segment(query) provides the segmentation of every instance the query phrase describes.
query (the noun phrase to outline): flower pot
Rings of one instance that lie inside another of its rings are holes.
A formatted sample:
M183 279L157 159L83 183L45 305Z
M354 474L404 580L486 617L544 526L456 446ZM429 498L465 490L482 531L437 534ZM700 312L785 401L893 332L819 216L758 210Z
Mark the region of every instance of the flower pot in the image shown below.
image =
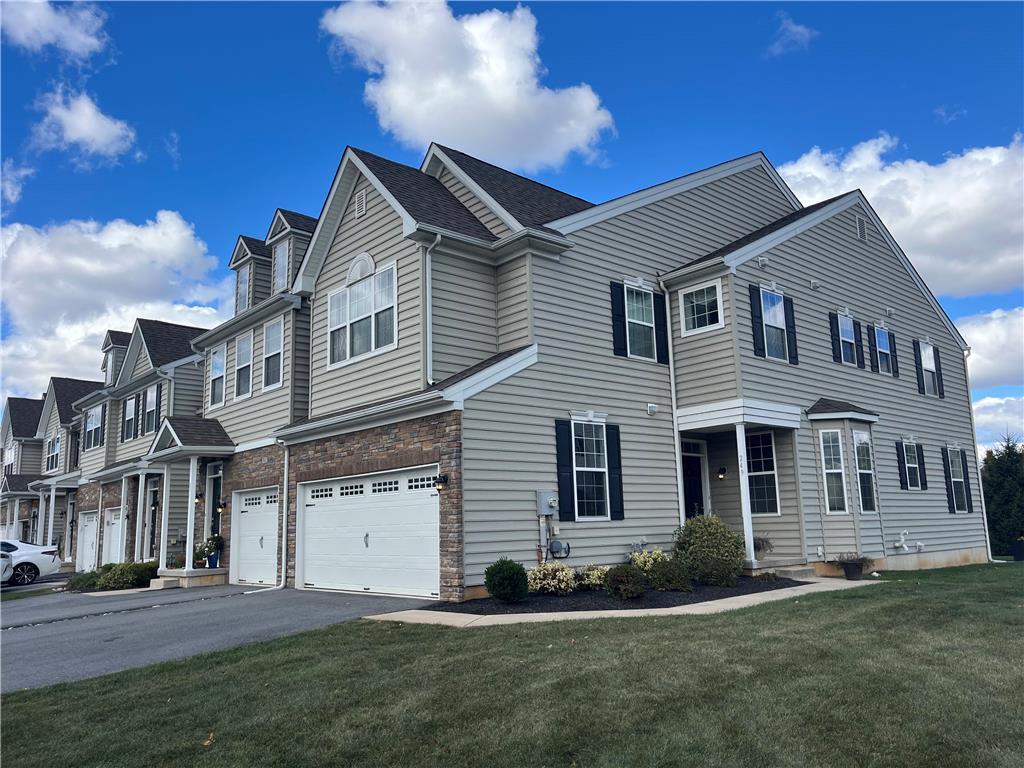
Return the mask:
M1024 540L1016 540L1012 542L1011 552L1015 561L1024 561Z
M206 561L204 560L198 560L193 563L193 568L198 569L205 568L206 566Z
M219 552L215 552L209 555L208 555L206 560L208 568L217 568L219 561Z
M863 573L863 564L859 562L842 562L840 564L847 580L861 580Z

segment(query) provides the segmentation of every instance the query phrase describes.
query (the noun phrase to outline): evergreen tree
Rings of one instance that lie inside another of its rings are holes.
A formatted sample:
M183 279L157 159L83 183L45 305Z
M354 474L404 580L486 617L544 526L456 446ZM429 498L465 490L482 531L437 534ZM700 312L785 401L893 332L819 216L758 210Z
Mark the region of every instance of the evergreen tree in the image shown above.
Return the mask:
M982 478L990 538L993 554L1002 555L1009 553L1012 541L1024 535L1024 448L1019 443L1016 435L1003 436L1003 442L993 450L987 451L982 466Z

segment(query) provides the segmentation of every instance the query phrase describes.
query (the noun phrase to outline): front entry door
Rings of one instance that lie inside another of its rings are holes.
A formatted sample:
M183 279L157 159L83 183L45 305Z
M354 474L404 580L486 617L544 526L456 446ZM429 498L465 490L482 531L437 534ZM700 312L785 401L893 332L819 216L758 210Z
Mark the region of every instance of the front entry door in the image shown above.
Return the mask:
M685 518L689 519L705 514L705 495L703 471L703 458L700 456L683 454L682 458L683 470L683 483L685 514Z
M102 564L123 562L122 537L123 514L120 508L106 510L104 522Z
M97 543L98 513L82 514L79 519L78 542L78 564L77 569L81 571L91 571L97 568Z

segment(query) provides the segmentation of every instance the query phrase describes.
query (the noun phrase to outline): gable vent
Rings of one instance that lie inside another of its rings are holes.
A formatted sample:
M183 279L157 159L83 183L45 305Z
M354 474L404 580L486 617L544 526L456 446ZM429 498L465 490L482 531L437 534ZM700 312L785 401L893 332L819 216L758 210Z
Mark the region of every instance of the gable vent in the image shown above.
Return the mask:
M358 218L362 217L366 212L366 191L365 189L358 192L355 199L355 216Z
M856 235L857 239L863 242L867 242L867 223L865 218L858 216L856 218Z

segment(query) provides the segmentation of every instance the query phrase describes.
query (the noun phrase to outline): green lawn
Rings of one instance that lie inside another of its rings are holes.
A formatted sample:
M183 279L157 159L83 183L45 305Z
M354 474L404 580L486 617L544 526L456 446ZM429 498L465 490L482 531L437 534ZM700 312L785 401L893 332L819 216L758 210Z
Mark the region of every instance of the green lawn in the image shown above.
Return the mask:
M6 591L0 592L0 601L5 602L32 597L36 597L49 594L56 594L51 587L45 587L34 590L12 591Z
M3 698L2 761L9 766L375 766L869 766L1022 766L1024 758L1024 566L1006 564L892 575L885 584L711 616L553 623L467 630L359 622L258 645Z

